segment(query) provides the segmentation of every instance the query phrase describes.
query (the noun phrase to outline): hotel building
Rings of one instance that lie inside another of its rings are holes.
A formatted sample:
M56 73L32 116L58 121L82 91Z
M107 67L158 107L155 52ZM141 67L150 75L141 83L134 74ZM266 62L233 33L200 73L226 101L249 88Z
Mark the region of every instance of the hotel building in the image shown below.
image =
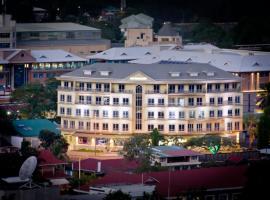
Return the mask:
M232 135L242 130L243 97L241 91L240 79L227 72L207 64L184 63L176 64L152 64L148 65L140 64L121 64L95 63L57 77L61 81L61 85L58 90L58 114L61 118L61 127L62 133L70 144L70 149L92 148L97 145L106 145L111 148L117 146L121 146L123 140L136 133L150 133L155 127L166 136L191 136L207 134L223 134Z

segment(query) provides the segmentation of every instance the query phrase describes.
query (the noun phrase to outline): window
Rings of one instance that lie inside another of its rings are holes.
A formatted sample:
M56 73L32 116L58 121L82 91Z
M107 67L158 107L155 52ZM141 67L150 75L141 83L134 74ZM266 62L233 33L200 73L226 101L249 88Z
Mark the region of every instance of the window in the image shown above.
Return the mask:
M168 101L169 106L171 106L175 105L175 99L173 98L169 98Z
M148 131L153 131L154 127L154 125L152 124L148 124Z
M163 119L164 117L164 112L158 112L158 117L159 119Z
M60 95L60 101L63 102L65 101L65 95Z
M164 100L165 99L162 98L158 99L158 105L164 105Z
M228 111L228 116L232 116L232 110L230 108Z
M71 95L67 95L67 102L72 102L72 96Z
M123 124L122 127L123 132L124 131L128 131L128 124Z
M91 96L86 96L86 102L87 104L91 104Z
M189 111L189 118L195 118L195 111Z
M94 123L94 130L99 130L99 123Z
M148 112L148 117L149 119L153 119L154 117L154 112Z
M233 89L236 89L237 87L237 83L233 83L232 86Z
M67 108L67 115L72 115L72 111L71 108Z
M226 83L224 85L224 91L228 91L229 89L229 85L230 84Z
M77 123L79 124L78 127L80 129L84 129L84 122L80 121Z
M194 98L188 98L188 105L190 106L194 106Z
M63 120L63 128L67 129L68 127L68 120Z
M90 113L89 109L85 109L84 112L84 116L86 117L90 115Z
M188 124L188 132L193 132L193 124Z
M202 85L197 85L196 88L197 92L202 92Z
M154 105L154 99L150 98L148 100L148 105Z
M240 116L240 109L235 109L235 116Z
M235 130L240 130L240 123L239 122L235 122Z
M216 84L215 86L215 90L218 91L220 91L220 84Z
M103 97L103 101L104 105L109 105L110 103L110 97Z
M169 85L169 93L175 93L175 85Z
M178 91L179 93L183 93L184 91L184 85L178 85Z
M125 85L123 84L119 84L118 87L119 92L124 92L125 90Z
M64 87L67 88L69 84L69 82L65 81L64 83Z
M91 124L92 123L88 122L86 124L86 129L89 130L91 129Z
M79 103L82 104L84 103L84 96L79 96Z
M177 100L178 106L185 106L184 103L184 98L178 98Z
M158 127L158 131L164 131L164 125L159 124Z
M193 85L189 85L189 92L193 93L194 91L195 86Z
M108 83L104 83L104 92L110 92L110 84Z
M222 97L218 97L218 105L222 105L223 103L223 98Z
M113 131L118 131L119 129L119 124L113 124Z
M88 142L87 137L78 137L78 143L81 144L87 144Z
M100 92L102 87L103 86L99 83L96 83L96 91L99 91Z
M184 111L180 111L179 114L179 119L184 119L185 117L185 112Z
M75 121L70 121L70 128L73 129L75 128Z
M119 98L113 98L113 105L119 105Z
M84 83L80 82L79 85L79 90L82 91L84 90Z
M235 102L236 104L240 104L240 96L235 96Z
M107 110L103 110L103 118L108 118L108 111Z
M220 124L219 123L215 123L215 131L219 131L220 129Z
M118 118L119 116L119 111L113 111L113 118Z
M169 127L169 131L171 132L175 131L175 125L174 124L170 124Z
M218 110L218 117L222 117L223 115L223 114L222 110Z
M154 91L154 93L159 93L160 91L160 85L155 84L153 87Z
M87 91L91 91L92 87L92 84L91 83L87 83L86 85L87 87Z
M228 103L229 105L233 104L233 98L232 97L228 97Z
M199 116L198 114L199 119L204 119L204 111L199 111Z
M60 108L60 114L64 115L65 113L65 108L61 107Z
M214 110L210 110L209 113L209 117L214 117L215 113Z
M212 84L207 84L207 92L212 92Z
M197 105L202 105L202 98L197 98Z
M198 126L195 128L197 128L197 132L201 132L202 130L202 124L201 123L196 125Z
M96 97L96 105L101 105L101 97Z
M214 105L215 103L215 98L211 98L209 99L210 105Z
M123 98L123 105L129 105L129 98Z
M232 129L232 122L228 122L227 125L227 131L231 131Z
M95 117L99 117L99 110L93 110L93 116Z
M183 124L179 124L179 131L183 131L181 132L185 131L185 125Z
M211 123L207 123L206 126L206 130L208 131L212 131L212 124Z
M108 130L108 123L103 123L102 128L102 130Z
M128 119L129 117L129 112L127 111L123 111L123 118Z
M171 111L169 113L169 119L175 119L175 112Z

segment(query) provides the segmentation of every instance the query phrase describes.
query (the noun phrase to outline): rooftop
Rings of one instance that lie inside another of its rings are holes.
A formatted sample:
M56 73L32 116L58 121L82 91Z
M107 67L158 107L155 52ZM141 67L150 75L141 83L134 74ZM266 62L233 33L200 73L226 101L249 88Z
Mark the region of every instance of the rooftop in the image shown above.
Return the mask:
M135 15L133 15L129 16L121 20L121 24L122 23L120 26L121 29L134 28L152 28L153 23L154 19L153 18L142 13Z
M51 32L70 31L98 31L101 29L98 29L91 27L74 23L68 22L61 22L57 23L17 23L16 26L16 32Z
M174 29L173 28L171 23L169 22L165 22L158 32L158 34L156 35L161 36L177 36L179 35L177 31Z
M145 81L152 82L153 80L158 81L195 81L199 80L201 81L226 80L230 80L239 81L240 79L227 72L212 66L208 64L188 63L176 64L139 64L124 64L102 63L96 63L92 65L87 65L82 68L73 71L60 76L59 79L78 79L78 78L82 80L97 79L109 80L114 81L118 80L127 81ZM103 71L109 72L104 76L101 72Z
M60 130L57 124L50 121L46 119L32 119L30 120L13 120L12 122L15 129L21 136L26 137L38 137L41 130L47 129L48 130L53 132L57 134L60 134Z
M161 157L175 157L192 156L197 156L201 155L201 153L194 151L186 149L182 147L176 146L157 146L152 148L153 153Z

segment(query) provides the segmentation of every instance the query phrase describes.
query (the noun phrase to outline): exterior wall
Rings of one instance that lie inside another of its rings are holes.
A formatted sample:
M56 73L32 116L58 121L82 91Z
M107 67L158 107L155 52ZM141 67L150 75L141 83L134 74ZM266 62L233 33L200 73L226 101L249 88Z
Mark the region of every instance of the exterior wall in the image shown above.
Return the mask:
M153 42L153 29L147 28L143 29L127 29L125 35L126 35L125 46L125 47L138 46L147 46L151 43Z
M16 22L11 19L11 15L0 15L0 48L15 48L16 46L16 41L15 26Z
M237 88L232 88L232 82L228 82L230 87L225 92L224 83L218 82L221 86L219 91L206 91L207 83L196 83L203 86L201 91L193 91L189 92L189 85L194 83L183 83L185 91L179 92L173 92L169 91L169 83L160 83L160 90L155 92L153 83L133 82L124 81L125 88L122 92L118 90L119 83L115 82L105 82L101 80L97 82L91 82L92 88L87 90L86 81L81 89L80 84L77 80L71 81L66 81L62 80L61 86L58 90L58 114L61 118L61 126L63 135L75 136L76 140L68 138L70 142L77 142L73 145L78 145L78 137L87 137L86 145L93 145L96 143L91 139L100 137L108 139L107 146L112 146L116 139L125 139L135 133L150 133L155 128L160 128L159 125L163 125L164 129L159 131L168 136L175 136L180 135L189 137L208 133L217 134L229 134L238 133L242 130L243 102L243 97L240 91L240 83L237 84ZM136 86L142 85L142 130L136 130ZM108 83L110 87L109 91L104 92L104 83ZM114 106L113 98L119 98L119 104ZM100 91L96 89L96 83L101 83L102 87ZM119 117L113 117L113 111L119 111ZM129 103L124 105L123 98L129 98ZM118 124L120 130L113 130L114 124ZM99 117L94 116L94 110L99 110ZM157 99L164 99L164 104L159 104ZM123 117L123 111L128 111L128 117ZM99 123L99 129L94 129L94 123ZM190 105L188 99L193 98L194 104ZM67 102L67 95L71 95L71 102ZM96 102L96 96L101 98L100 104ZM109 97L109 102L104 106L104 100ZM185 112L184 117L179 117L179 112ZM107 130L103 130L103 124L108 124ZM91 103L86 101L87 96L91 97ZM202 98L202 102L197 104L197 98ZM210 98L215 98L215 103L210 103ZM163 112L163 117L158 117L158 112ZM84 114L85 110L89 110L89 116ZM184 125L183 131L179 129L179 125ZM71 109L71 114L67 114L67 108ZM190 115L191 110L195 112L194 117ZM128 127L127 131L123 129L125 123ZM222 97L222 103L218 103L219 97ZM108 112L107 116L103 116L103 111ZM84 96L84 101L80 100L79 96ZM76 109L80 109L80 112L76 114ZM222 115L218 115L218 111L222 111ZM153 112L153 116L149 116L149 112ZM79 127L79 123L83 122L83 126ZM215 113L210 117L210 111ZM60 98L62 94L64 96L64 100ZM240 99L236 103L236 97ZM215 128L217 122L219 127ZM227 101L230 97L232 101ZM213 83L213 89L216 83ZM149 104L149 99L152 99ZM174 103L171 102L174 98ZM177 85L179 83L172 83Z
M157 36L156 39L159 45L160 44L176 44L180 46L182 46L182 37L180 36Z

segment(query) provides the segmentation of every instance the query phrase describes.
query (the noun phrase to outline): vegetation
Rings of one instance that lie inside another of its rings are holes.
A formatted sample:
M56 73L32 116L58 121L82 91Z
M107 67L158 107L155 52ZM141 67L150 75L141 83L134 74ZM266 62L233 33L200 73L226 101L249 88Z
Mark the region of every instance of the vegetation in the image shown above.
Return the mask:
M4 137L7 136L11 136L9 135L14 134L15 130L14 129L11 121L13 117L9 116L5 110L0 109L0 128L1 126L0 133L0 146L2 145L1 142L5 140Z
M69 145L66 140L62 135L58 135L48 130L41 130L39 136L39 138L41 142L41 146L45 148L45 149L49 149L55 156L61 159L67 160L68 158L66 154Z
M264 112L260 118L259 122L258 123L257 133L258 135L258 145L257 143L258 148L264 148L269 146L270 138L270 99L270 83L268 83L265 87L265 93L263 94L264 98L263 104Z
M48 112L52 112L56 113L57 106L56 101L57 103L57 87L59 83L56 79L49 79L44 85L40 83L32 83L21 87L12 92L11 97L11 101L18 103L26 104L25 105L20 111L20 113L21 117L30 119L39 118L45 118Z
M130 200L132 199L130 195L122 192L123 191L119 190L118 191L110 193L102 200Z
M257 137L257 127L258 121L256 117L252 114L244 117L244 122L245 130L247 130L249 135L249 148L252 148L254 142L256 137Z
M21 144L21 150L20 150L23 157L27 158L28 157L33 156L37 156L37 154L38 154L36 149L32 147L31 148L31 143L29 141L23 140Z
M160 142L163 141L164 141L164 136L159 133L156 127L150 134L151 144L153 146L159 146Z
M79 180L79 176L78 172L75 172L70 180L70 184L72 188L75 188L81 185L85 185L85 184L89 183L97 178L95 174L92 174L88 175L90 174L81 173L80 178Z

